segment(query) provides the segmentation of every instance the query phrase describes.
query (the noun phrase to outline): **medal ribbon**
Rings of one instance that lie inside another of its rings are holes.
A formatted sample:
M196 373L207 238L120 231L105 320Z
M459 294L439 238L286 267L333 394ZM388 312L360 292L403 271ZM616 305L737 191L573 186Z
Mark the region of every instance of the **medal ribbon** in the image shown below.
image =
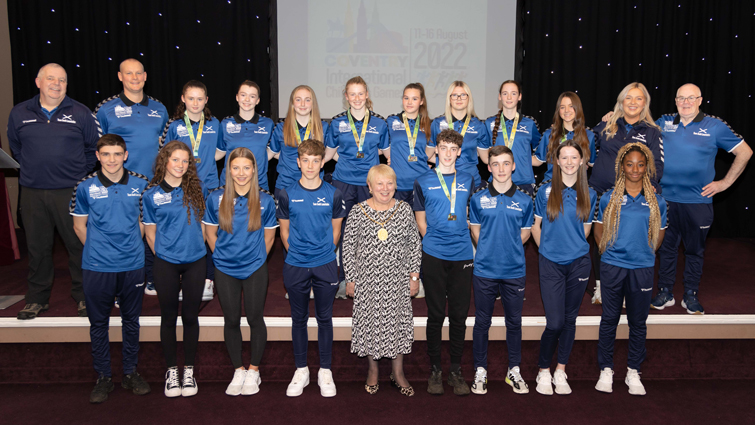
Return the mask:
M449 200L451 204L450 214L455 214L456 189L457 185L456 184L456 173L454 173L454 179L452 184L452 188L450 194L448 188L443 175L438 167L436 167L435 170L446 196Z
M301 136L300 135L300 131L296 122L294 123L295 129L294 133L297 140L297 146L301 144L302 140ZM312 123L312 122L311 118L307 125L306 130L304 137L304 140L308 140L311 129Z
M195 138L192 127L191 122L189 118L188 112L185 112L184 119L185 124L192 144L193 154L195 157L199 157L199 149L203 132L204 124L204 114L202 111L200 119L196 138Z
M467 130L467 128L470 122L471 116L467 115L467 116L465 120L464 125L461 132L460 133L463 138ZM455 130L453 122L453 118L452 121L446 123L448 124L450 129Z
M415 156L415 151L416 141L418 134L419 126L421 115L418 115L415 121L415 126L413 131L413 135L411 134L409 125L405 112L402 117L403 118L403 122L405 126L405 130L407 135L410 151L410 155Z
M517 131L519 119L519 113L516 114L513 122L512 127L511 137L509 140L508 132L505 123L505 118L502 111L501 116L501 120L503 123L502 128L502 132L504 137L505 145L510 149L512 149L515 136Z
M363 145L365 140L366 132L369 120L369 111L367 111L364 118L363 127L361 133L361 137L359 137L351 114L350 109L346 111L348 116L350 126L357 146L360 153L362 152Z

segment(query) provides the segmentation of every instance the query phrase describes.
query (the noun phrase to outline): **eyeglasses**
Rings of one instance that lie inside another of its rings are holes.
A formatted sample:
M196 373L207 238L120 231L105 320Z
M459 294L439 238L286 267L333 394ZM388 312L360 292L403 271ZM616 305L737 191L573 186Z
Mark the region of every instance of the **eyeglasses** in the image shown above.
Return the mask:
M460 94L451 94L450 97L453 100L457 100L459 99L464 100L468 98L469 96L468 94L464 93Z
M682 104L686 102L690 103L694 103L697 99L703 97L701 96L697 96L681 97L681 96L675 98L676 103Z

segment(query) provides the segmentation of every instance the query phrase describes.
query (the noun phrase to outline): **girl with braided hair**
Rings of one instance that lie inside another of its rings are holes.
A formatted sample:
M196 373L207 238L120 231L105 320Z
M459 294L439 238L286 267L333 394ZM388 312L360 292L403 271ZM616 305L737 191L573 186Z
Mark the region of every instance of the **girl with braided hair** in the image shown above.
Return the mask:
M625 380L630 395L642 395L646 393L639 376L640 365L645 360L646 321L648 316L652 294L655 253L662 241L666 226L666 201L653 190L652 182L656 171L653 154L644 143L630 143L620 149L615 162L616 179L614 188L604 193L600 200L595 222L595 237L602 255L600 265L603 305L599 334L598 357L601 374L595 389L602 392L612 392L614 343L624 298L629 325L628 368Z
M193 375L193 368L199 335L198 315L202 298L206 268L205 229L201 221L205 211L205 203L202 188L191 149L181 141L174 140L165 145L156 158L154 177L142 196L142 220L148 245L155 255L153 270L161 314L160 337L167 367L164 392L167 397L192 396L197 393L197 385ZM182 384L179 380L176 353L177 349L176 330L180 290L183 294L182 316L185 365Z

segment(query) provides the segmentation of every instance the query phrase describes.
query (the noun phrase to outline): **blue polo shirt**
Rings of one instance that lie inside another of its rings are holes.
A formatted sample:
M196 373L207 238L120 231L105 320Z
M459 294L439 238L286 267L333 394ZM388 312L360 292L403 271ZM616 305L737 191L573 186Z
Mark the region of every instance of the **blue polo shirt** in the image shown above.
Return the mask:
M170 115L164 105L154 98L144 95L141 102L135 103L128 99L122 91L120 94L109 98L97 105L94 112L100 125L103 134L118 134L125 140L129 156L124 165L130 169L147 176L150 180L153 176L153 166L159 150L159 141Z
M113 182L97 171L81 180L74 189L69 208L70 215L87 217L87 236L82 255L82 269L99 272L119 272L137 270L145 266L144 250L139 221L141 194L148 184L145 176L124 169L124 174L118 182Z
M280 120L274 129L269 148L274 153L280 153L276 170L278 174L275 186L278 189L284 189L289 187L298 181L301 177L301 171L298 166L297 162L298 154L298 148L286 145L284 139L284 120ZM303 127L296 122L299 132L301 141L305 140L306 126ZM328 123L322 120L323 135L323 139L326 134L328 129ZM321 170L320 177L324 174Z
M442 187L435 170L430 170L415 180L414 189L414 211L426 211L427 230L422 242L424 252L437 258L454 261L465 261L473 258L472 244L467 222L467 206L474 189L474 180L471 175L463 171L457 170L456 177L456 199L455 208L456 220L449 221L448 217L450 213L451 204ZM447 174L444 178L450 194L455 174Z
M219 142L219 121L213 117L205 121L198 155L195 157L198 177L206 188L210 190L217 188L219 185L218 173L215 158L215 152ZM193 149L190 136L183 119L174 119L169 121L161 139L160 147L164 146L164 144L174 140L179 140L183 142L191 149ZM194 137L197 137L199 124L198 122L191 121Z
M352 132L346 110L333 118L326 134L325 143L326 147L338 149L339 158L333 174L333 179L355 186L367 186L366 179L369 169L380 163L378 150L386 150L390 148L387 125L383 117L368 110L370 116L363 146L364 158L357 158L358 150L357 143ZM358 120L354 119L354 123L358 137L361 137L364 120Z
M389 132L391 151L391 167L397 175L397 191L412 191L414 186L414 181L420 176L428 171L428 158L425 152L427 145L427 136L421 128L418 130L414 153L417 158L416 161L409 162L410 149L409 143L403 119L404 112L389 116L386 121ZM409 130L413 136L415 126L419 125L416 119L407 119L409 126Z
M280 190L277 201L278 207L276 214L277 219L290 220L288 241L289 247L285 262L292 266L309 268L321 266L331 262L336 259L335 251L336 247L333 243L333 219L343 218L347 215L341 191L324 181L317 189L310 190L303 187L300 183L296 182L288 188Z
M219 205L225 190L223 186L209 194L203 221L206 225L218 227L217 234L218 236L213 254L213 260L216 267L224 273L232 277L243 280L250 276L265 263L267 256L265 244L264 230L278 227L275 215L275 202L269 194L260 189L261 228L252 232L247 232L248 222L248 195L235 197L233 224L233 233L228 233L219 227Z
M593 215L596 207L597 195L595 189L589 188L590 204L590 212L588 221L583 221L577 217L576 210L577 193L572 187L562 186L562 197L563 207L562 212L555 221L550 221L547 212L547 202L551 192L551 180L541 182L536 195L534 216L542 219L541 224L542 228L539 252L549 260L558 264L566 265L589 252L589 245L585 237L584 224L591 224Z
M514 183L506 193L499 193L492 184L473 195L470 204L470 224L474 226L481 226L475 259L474 275L490 279L512 279L524 277L526 273L525 255L521 235L521 229L531 229L533 221L533 202L530 196L517 189Z
M608 247L601 257L601 261L614 266L631 269L654 267L655 263L655 250L648 245L648 236L650 209L642 190L635 199L625 191L622 202L618 232L614 244ZM603 212L608 205L614 189L610 189L601 196L598 213L595 222L603 224ZM661 219L660 228L664 230L667 226L667 203L661 195L654 194L657 200Z
M173 188L163 180L160 184L149 188L142 194L142 223L146 226L151 225L157 227L154 245L156 256L168 262L175 264L185 264L194 262L207 255L201 225L201 217L197 217L193 208L189 205L191 216L191 223L188 222L187 207L183 205L184 199L183 189L179 187Z
M481 185L481 177L477 168L478 162L478 155L477 148L487 150L490 146L490 140L488 137L488 130L484 129L484 124L476 117L472 117L464 135L461 154L455 164L456 169L468 173L473 176L475 187ZM463 129L466 118L466 116L459 120L453 117L451 127L447 122L445 115L441 115L433 120L431 127L431 139L429 143L431 147L437 147L437 135L443 130L450 128L460 133Z
M664 115L655 122L662 128L665 155L668 160L664 165L664 174L661 180L661 185L664 197L669 201L680 203L712 203L713 199L701 195L704 187L715 179L715 158L719 148L730 152L743 142L743 138L733 131L726 122L718 118L700 112L687 127L683 125L678 114Z
M224 118L220 126L222 136L218 140L217 149L226 153L223 170L220 176L220 184L225 186L225 169L228 165L228 159L232 150L241 147L246 147L254 154L257 163L259 187L269 191L268 182L268 162L267 149L273 130L274 124L271 119L255 113L251 120L246 121L237 114Z
M538 147L541 138L537 123L534 118L520 114L516 132L511 150L513 152L516 168L512 176L512 182L517 185L535 184L535 180L531 158L534 150ZM504 123L510 138L514 120L505 119L501 121L496 138L495 145L505 145L505 141L503 133ZM498 115L488 117L485 123L485 127L488 133L488 137L492 147L493 130L495 125L495 121ZM488 181L493 181L491 177Z
M545 162L547 166L547 170L542 181L550 180L552 177L553 164L548 161L548 148L551 131L551 127L545 131L540 141L539 145L535 152L535 157L540 161ZM597 154L595 144L595 134L589 127L585 127L586 132L589 142L590 156L587 162L588 166L594 164ZM572 140L574 136L574 131L569 131L566 135L567 140Z

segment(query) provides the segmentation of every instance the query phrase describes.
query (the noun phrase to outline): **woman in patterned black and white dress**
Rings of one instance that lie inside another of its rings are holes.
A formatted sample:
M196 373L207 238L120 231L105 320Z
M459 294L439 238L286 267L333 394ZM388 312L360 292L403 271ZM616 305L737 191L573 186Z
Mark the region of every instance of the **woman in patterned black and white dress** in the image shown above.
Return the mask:
M372 395L378 391L378 360L385 357L392 359L391 383L407 396L413 395L414 391L403 373L403 355L411 353L413 338L413 316L411 298L419 290L419 274L421 259L421 242L411 206L405 202L394 199L396 176L392 169L386 165L378 165L371 168L367 177L367 183L372 197L352 208L347 220L343 242L343 255L347 286L347 294L354 297L351 352L361 357L368 357L369 367L365 390Z

